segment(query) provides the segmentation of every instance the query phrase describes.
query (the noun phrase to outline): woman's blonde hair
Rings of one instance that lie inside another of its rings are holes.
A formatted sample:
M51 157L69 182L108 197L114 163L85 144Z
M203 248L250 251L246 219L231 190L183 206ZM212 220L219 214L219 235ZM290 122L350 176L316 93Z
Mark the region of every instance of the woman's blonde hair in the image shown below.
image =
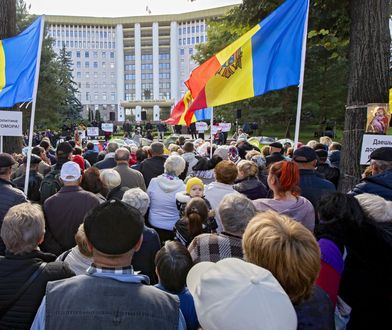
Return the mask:
M318 244L312 233L301 224L284 215L271 211L267 211L256 215L249 223L244 233L242 242L245 258L247 261L267 269L276 277L290 298L293 304L297 304L310 297L313 286L320 269L320 252Z
M328 136L323 136L319 138L320 143L321 143L328 146L328 147L333 143L332 139Z
M255 162L248 160L241 160L237 165L238 171L242 172L244 178L252 177L256 177L258 174L258 168Z

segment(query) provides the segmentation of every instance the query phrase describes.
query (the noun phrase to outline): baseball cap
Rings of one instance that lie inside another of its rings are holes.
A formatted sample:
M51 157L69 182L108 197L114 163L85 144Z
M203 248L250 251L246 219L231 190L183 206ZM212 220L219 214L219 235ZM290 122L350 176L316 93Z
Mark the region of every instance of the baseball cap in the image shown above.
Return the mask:
M226 258L216 263L208 262L200 262L191 269L187 277L187 286L193 297L199 321L203 329L251 329L256 330L297 329L297 319L295 310L288 296L273 275L267 270L263 268L236 258Z
M10 154L6 153L0 153L0 168L10 167L17 163L16 162L12 156Z
M38 164L42 161L40 157L34 154L31 154L30 163L33 164ZM27 162L28 157L26 155L23 160L23 163L26 164Z
M69 182L76 181L80 178L81 174L81 172L80 168L78 164L72 161L67 161L69 162L64 163L61 169L60 176L61 179L65 182Z
M369 159L387 161L392 161L392 147L382 147L375 150L370 154Z
M326 150L322 149L317 149L316 151L315 149L316 155L320 158L327 158L328 156L328 152Z
M317 154L311 147L305 146L302 147L295 150L293 156L293 160L299 163L305 163L310 162L317 159Z
M63 157L69 155L71 152L72 154L73 149L70 143L68 142L61 142L57 147L56 151L56 155L59 157Z
M283 145L279 142L274 142L272 143L268 146L282 149L283 147Z
M96 207L87 214L84 220L84 227L87 238L96 249L103 253L111 255L119 255L130 251L136 244L139 240L143 232L144 226L144 221L142 215L137 209L118 200L110 200Z

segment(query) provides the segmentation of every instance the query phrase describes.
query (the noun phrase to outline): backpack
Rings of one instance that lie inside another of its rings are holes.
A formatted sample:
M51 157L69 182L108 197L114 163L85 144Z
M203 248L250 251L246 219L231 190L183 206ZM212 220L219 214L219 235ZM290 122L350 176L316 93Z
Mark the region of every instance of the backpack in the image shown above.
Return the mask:
M63 185L60 180L60 171L59 169L55 169L54 165L50 172L46 175L42 181L40 189L41 199L41 204L43 204L44 203L46 199L55 194L60 190Z

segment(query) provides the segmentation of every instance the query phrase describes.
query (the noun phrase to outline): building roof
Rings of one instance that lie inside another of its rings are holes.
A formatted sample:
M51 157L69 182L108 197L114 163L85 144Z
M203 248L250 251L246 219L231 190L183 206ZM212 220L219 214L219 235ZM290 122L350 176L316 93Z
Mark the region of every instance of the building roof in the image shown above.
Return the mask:
M146 15L140 16L118 17L99 17L77 16L45 15L45 22L49 24L80 25L103 25L107 26L109 25L142 23L165 22L169 22L174 21L179 22L200 19L207 19L212 17L221 16L237 5L229 5L226 6L190 12L184 13L165 15Z

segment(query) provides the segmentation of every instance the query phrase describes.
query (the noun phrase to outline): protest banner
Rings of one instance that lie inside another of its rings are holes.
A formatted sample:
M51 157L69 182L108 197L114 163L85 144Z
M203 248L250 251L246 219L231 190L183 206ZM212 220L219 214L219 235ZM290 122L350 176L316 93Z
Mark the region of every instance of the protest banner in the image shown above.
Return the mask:
M87 136L99 136L99 128L97 127L87 127Z
M369 155L375 150L381 147L392 147L392 135L377 135L365 134L363 137L361 153L360 162L361 165L369 165Z
M102 123L102 126L101 124L102 131L107 132L108 132L112 133L113 131L113 123Z

